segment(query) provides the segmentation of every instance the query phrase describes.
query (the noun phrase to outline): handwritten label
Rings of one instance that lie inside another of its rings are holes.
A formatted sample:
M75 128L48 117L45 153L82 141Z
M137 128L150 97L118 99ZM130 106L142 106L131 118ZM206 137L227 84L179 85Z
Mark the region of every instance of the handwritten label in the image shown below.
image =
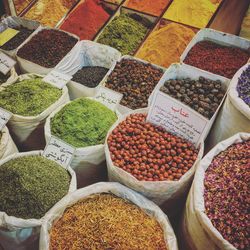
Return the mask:
M16 64L16 61L11 58L3 53L1 51L0 54L0 72L1 72L5 75L9 72L12 67Z
M108 88L101 86L99 88L95 97L96 100L101 103L108 107L109 109L114 110L121 100L123 96L123 95Z
M43 156L58 163L59 164L65 167L68 167L73 157L75 150L75 148L63 141L57 138L52 136L46 147L43 153Z
M197 146L200 141L202 136L207 125L208 121L207 119L198 114L190 108L179 102L173 98L161 92L157 92L153 99L152 106L151 106L148 114L147 121L164 128L168 131L172 133L176 134L192 142Z
M61 89L72 79L72 76L64 74L56 70L51 70L43 79L43 81L53 85L54 86Z
M0 108L0 131L2 130L9 120L11 118L12 114L12 113L9 112L4 109Z
M15 36L19 33L19 31L11 28L8 28L6 29L0 33L0 46L2 46Z

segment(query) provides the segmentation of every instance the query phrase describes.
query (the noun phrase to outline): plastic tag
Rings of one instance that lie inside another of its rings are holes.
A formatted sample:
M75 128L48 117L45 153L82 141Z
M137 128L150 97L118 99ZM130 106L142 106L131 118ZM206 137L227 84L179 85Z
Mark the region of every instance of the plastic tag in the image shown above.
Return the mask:
M48 83L60 89L62 89L72 78L72 76L64 74L56 70L51 70L43 79L43 81Z
M11 58L3 53L1 51L0 54L0 72L1 72L5 75L9 72L12 67L16 64L16 61Z

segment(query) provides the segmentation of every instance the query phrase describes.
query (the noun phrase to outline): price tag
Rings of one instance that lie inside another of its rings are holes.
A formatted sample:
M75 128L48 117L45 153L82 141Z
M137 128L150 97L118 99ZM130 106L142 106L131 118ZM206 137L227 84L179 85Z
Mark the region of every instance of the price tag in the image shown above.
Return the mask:
M114 111L117 105L121 100L123 96L123 95L108 88L101 86L100 86L95 97L95 100L103 104L109 108L110 109Z
M63 141L57 138L52 136L49 141L44 150L43 155L45 157L56 162L61 165L67 168L69 165L73 157L75 150L75 148Z
M19 33L19 31L11 28L8 28L6 29L0 33L0 46L2 46L15 36Z
M12 67L16 64L16 61L11 58L3 53L1 51L0 54L0 72L1 72L5 75L9 72Z
M209 121L204 117L185 105L179 102L173 98L159 91L155 95L152 102L152 106L151 106L147 117L147 121L156 125L160 126L164 128L168 131L172 133L176 134L192 142L197 146L201 139L207 125Z
M0 109L0 131L2 130L9 120L11 117L12 115L13 114L1 108Z
M64 74L56 70L51 70L43 79L43 81L53 85L54 86L61 89L72 79L72 76Z

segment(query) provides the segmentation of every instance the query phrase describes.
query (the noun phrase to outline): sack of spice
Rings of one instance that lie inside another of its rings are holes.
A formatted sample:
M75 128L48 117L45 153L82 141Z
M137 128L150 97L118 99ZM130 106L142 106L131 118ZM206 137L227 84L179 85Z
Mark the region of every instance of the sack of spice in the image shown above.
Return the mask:
M178 250L176 238L173 230L167 217L156 205L139 194L117 183L98 183L88 187L78 190L62 199L47 215L42 225L40 237L40 250L58 249L72 249L76 250L89 249L116 249L123 250L127 249L150 250Z
M59 106L69 101L68 89L65 86L63 89L59 89L49 84L42 81L41 75L31 74L25 74L17 77L14 81L3 84L0 89L0 107L1 107L9 111L13 114L7 124L13 139L18 147L24 151L42 149L45 147L44 128L45 119Z
M246 250L250 249L249 231L249 193L250 157L250 133L239 133L216 145L199 163L191 189L189 193L183 218L181 228L182 237L181 238L186 250L205 250L209 249L213 250L217 249L226 250Z
M149 109L139 109L125 115L111 127L106 138L105 147L105 152L108 170L109 180L121 183L142 194L157 204L170 216L178 212L178 209L184 201L193 177L197 165L203 154L203 143L197 148L191 143L184 139L168 132L161 128L146 122L146 116Z
M104 179L102 175L105 175L106 168L103 163L105 159L104 148L104 144L107 133L110 128L119 117L119 113L113 111L102 104L90 98L78 98L59 107L47 118L45 126L45 137L47 142L50 139L51 135L55 136L76 148L71 165L76 172L78 187L82 187Z
M76 191L76 177L74 171L69 167L66 169L58 164L42 156L42 151L30 151L32 152L14 154L0 161L0 229L0 241L5 250L14 250L35 249L35 247L31 248L39 238L40 227L46 213L62 198L68 193Z
M211 148L221 141L226 139L232 136L237 133L241 132L245 132L250 133L250 71L250 62L241 68L235 75L232 80L230 84L228 94L225 102L208 137L208 147Z
M57 65L55 69L69 75L73 76L72 80L67 84L69 91L70 99L72 100L79 97L89 97L94 96L99 85L115 62L119 60L121 56L120 52L115 49L105 45L100 44L90 41L80 41L72 50L71 52L67 54L63 60Z
M5 126L0 133L0 160L10 155L18 152L18 150L9 133L9 131L7 127Z

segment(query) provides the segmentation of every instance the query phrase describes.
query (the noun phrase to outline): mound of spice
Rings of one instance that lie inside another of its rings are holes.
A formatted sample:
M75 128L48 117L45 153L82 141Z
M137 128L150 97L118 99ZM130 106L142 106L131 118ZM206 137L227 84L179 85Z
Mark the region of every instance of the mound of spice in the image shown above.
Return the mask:
M173 79L166 81L160 89L163 92L175 98L184 103L205 117L209 119L213 116L220 104L226 92L222 87L221 80L213 81L200 76L198 80L193 80L189 78L181 79Z
M108 131L113 124L117 119L117 115L112 111L102 104L96 101L86 98L80 98L71 102L62 108L51 120L51 133L61 139L77 148L103 144Z
M52 68L56 66L61 60L74 46L77 42L76 38L64 32L58 30L54 30L44 29L38 33L28 42L18 50L17 56L30 61L37 64L48 68Z
M113 164L131 174L137 179L141 181L161 181L172 180L177 181L191 168L197 158L198 152L192 144L186 140L165 131L165 130L150 123L146 122L146 114L133 114L129 116L114 129L108 138L108 144Z
M28 7L28 5L33 1L31 0L13 0L14 5L15 7L15 11L16 9L17 14L20 14L24 9Z
M61 26L60 29L70 32L79 36L81 40L92 40L96 34L103 25L109 18L110 16L106 10L103 7L100 0L88 0L81 2L70 14Z
M0 73L0 85L3 83L7 81L10 76L10 72L5 75L1 72Z
M156 68L150 64L143 63L139 61L128 59L123 59L117 63L114 69L111 74L108 78L105 86L111 89L124 94L120 104L132 109L143 108L148 106L148 99L153 90L160 79L164 73L162 69Z
M86 66L88 67L84 67L76 72L73 76L72 81L74 81L82 84L90 88L93 88L97 87L107 73L109 69L103 67L95 66Z
M21 217L19 218L28 219L33 218L38 219L44 216L49 209L64 196L68 193L70 181L70 176L66 170L56 163L42 156L23 156L9 161L0 166L0 211L5 212L10 216Z
M60 98L62 94L62 90L59 89L47 83L42 81L42 78L33 78L35 79L23 80L23 81L6 86L0 93L0 107L1 107L17 115L28 116L33 116L38 115L41 113L54 103Z
M225 240L229 241L236 249L242 250L246 250L250 249L249 208L250 207L249 200L250 195L249 188L250 164L250 140L240 143L234 144L219 154L215 157L206 171L204 184L205 188L204 196L206 213L214 226L221 234Z
M160 225L156 220L145 213L141 208L126 200L110 194L101 193L99 194L92 195L78 202L66 209L62 217L53 224L50 233L50 243L49 250L56 250L69 249L73 250L92 249L105 249L122 250L126 249L149 250L155 250L159 249L163 250L167 250L166 243L164 239L164 232Z
M16 49L16 48L24 42L34 31L27 28L20 26L22 27L15 27L14 29L19 31L20 32L16 35L2 46L0 48L7 51Z
M127 0L124 4L124 6L137 10L143 12L153 15L157 16L161 15L161 14L167 5L170 1L171 0L153 0L155 1L149 0Z
M238 83L236 88L239 96L250 108L250 64L243 72L238 80Z
M189 52L184 60L185 63L207 71L229 78L232 78L239 68L246 64L250 56L250 51L244 50L240 48L221 45L210 41L201 41L194 45Z
M120 51L124 55L128 55L133 54L140 44L144 38L148 30L148 28L141 22L136 20L127 14L122 14L119 16L115 17L111 23L105 27L98 39L97 42L113 47ZM139 17L137 14L137 18Z
M173 63L178 62L181 55L195 34L195 33L192 29L182 25L175 23L167 23L160 26L159 29L153 31L148 37L145 41L142 46L137 53L136 56L137 57L155 64L160 65L164 67L169 67L169 65Z

